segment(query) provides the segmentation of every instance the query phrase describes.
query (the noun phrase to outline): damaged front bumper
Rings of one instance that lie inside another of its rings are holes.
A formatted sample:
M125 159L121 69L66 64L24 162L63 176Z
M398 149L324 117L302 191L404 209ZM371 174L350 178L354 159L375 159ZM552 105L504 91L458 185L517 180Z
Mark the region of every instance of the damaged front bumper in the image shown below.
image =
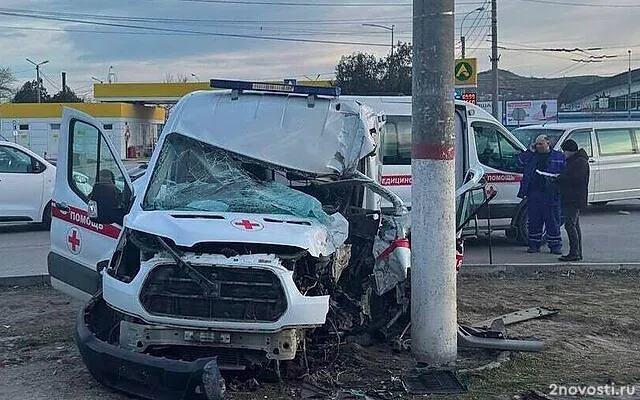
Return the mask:
M91 314L97 307L107 307L102 297L94 297L81 311L78 316L75 327L75 339L85 364L94 378L101 383L113 389L147 399L206 399L202 383L203 368L210 362L217 359L214 357L202 358L191 361L186 361L153 356L128 350L102 340L89 329Z

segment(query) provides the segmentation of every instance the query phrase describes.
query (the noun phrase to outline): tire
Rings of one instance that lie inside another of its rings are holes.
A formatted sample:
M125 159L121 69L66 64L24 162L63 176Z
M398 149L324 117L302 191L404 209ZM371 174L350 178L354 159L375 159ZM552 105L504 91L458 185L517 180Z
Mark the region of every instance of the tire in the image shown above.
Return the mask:
M608 201L598 201L600 202L595 202L591 203L592 205L601 206L605 206L610 202Z
M41 226L45 229L49 230L51 226L51 218L52 220L51 211L51 202L49 202L46 206L43 213Z

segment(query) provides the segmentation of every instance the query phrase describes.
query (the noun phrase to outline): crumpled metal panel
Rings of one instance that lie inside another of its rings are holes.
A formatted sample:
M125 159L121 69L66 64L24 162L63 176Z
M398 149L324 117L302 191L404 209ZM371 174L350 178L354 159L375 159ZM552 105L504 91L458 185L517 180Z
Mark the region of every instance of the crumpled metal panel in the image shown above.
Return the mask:
M289 96L247 92L240 94L235 101L228 91L191 92L175 106L164 132L176 132L241 155L287 168L315 175L347 175L356 169L358 161L375 150L377 138L371 136L369 123L373 123L370 117L375 115L371 109L351 100L316 98L313 107L309 107L307 98L303 96Z
M409 239L407 239L405 232L409 215L402 216L384 216L382 222L379 234L374 238L373 251L375 258L375 264L373 270L376 286L376 294L381 295L396 287L400 283L406 280L408 276L408 272L411 266L411 253Z

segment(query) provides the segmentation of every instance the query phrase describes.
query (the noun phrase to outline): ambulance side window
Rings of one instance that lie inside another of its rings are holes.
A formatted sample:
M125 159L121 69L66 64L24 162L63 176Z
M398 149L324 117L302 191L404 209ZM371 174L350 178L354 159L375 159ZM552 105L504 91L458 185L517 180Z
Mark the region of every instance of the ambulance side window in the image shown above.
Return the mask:
M115 156L111 152L104 138L105 137L100 136L100 141L99 152L100 156L99 163L99 171L103 171L108 170L113 174L114 182L116 186L120 192L124 192L125 188L125 178L116 161Z
M90 125L80 121L74 120L72 124L70 135L69 168L69 173L68 178L71 189L87 202L89 193L90 193L98 175L98 161L99 157L98 153L100 136L98 129Z
M383 144L383 164L388 165L411 165L411 116L392 116L387 116L387 121L385 125Z
M517 160L521 150L504 135L496 126L489 123L479 122L474 122L472 125L476 146L477 157L480 163L488 167L507 172L519 172Z
M89 201L89 196L93 189L93 185L99 180L101 175L104 181L109 174L108 180L113 180L117 188L122 192L125 185L125 179L122 173L118 167L114 157L111 153L107 144L97 128L81 121L73 121L70 136L70 148L69 173L68 178L70 186L75 193L85 201ZM111 174L107 173L109 170Z

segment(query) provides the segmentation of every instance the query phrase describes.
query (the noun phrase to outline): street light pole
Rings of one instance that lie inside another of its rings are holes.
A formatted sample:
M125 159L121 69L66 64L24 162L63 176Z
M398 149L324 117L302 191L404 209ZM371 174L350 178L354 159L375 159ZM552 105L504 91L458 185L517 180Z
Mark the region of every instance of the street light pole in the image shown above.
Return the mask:
M36 78L37 87L36 85L37 97L37 102L41 104L41 92L40 71L40 66L49 62L48 60L42 61L44 62L37 63L27 58L25 59L36 67Z
M481 12L485 10L485 8L483 7L479 7L469 12L464 16L460 26L460 37L462 48L462 59L465 59L466 53L466 39L464 35L463 29L464 23L467 17L472 14L476 12Z
M376 27L381 28L387 30L391 32L391 50L390 55L391 53L391 59L393 59L394 47L394 31L395 25L393 25L393 24L389 26L377 24L365 23L361 25L363 26Z
M631 78L631 49L629 49L628 52L628 59L629 63L628 70L628 90L627 103L628 115L628 119L631 119L631 87L632 83Z

